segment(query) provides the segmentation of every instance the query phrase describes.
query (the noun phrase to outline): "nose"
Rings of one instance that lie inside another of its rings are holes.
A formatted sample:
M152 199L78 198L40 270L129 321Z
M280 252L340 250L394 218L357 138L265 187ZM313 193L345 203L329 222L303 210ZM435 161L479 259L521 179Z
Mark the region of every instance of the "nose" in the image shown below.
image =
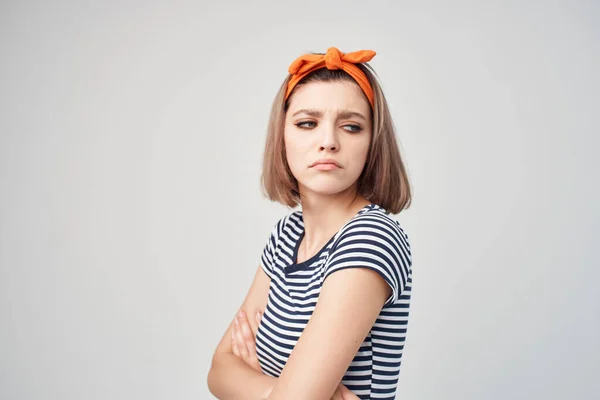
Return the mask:
M320 149L322 151L338 152L340 146L339 142L339 138L335 128L336 127L330 124L326 124L328 126L323 128L323 134Z

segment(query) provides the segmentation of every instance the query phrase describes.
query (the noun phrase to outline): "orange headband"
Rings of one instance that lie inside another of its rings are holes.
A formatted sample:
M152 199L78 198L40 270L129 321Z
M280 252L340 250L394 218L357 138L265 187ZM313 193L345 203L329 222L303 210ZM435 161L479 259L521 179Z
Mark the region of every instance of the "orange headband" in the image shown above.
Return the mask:
M334 47L330 47L325 55L311 54L306 54L299 57L289 66L288 72L292 77L288 84L285 98L286 100L300 80L310 73L318 69L325 68L332 70L341 69L350 75L358 84L368 99L372 107L374 107L374 97L373 90L367 77L361 69L354 64L370 61L376 54L373 50L362 50L344 54Z

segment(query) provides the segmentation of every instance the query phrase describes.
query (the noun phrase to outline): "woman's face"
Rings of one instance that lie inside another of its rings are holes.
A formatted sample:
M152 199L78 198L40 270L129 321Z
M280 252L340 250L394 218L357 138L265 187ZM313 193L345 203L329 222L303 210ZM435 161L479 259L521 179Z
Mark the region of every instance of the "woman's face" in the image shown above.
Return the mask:
M364 168L372 135L371 128L370 104L357 84L349 81L333 81L329 82L312 82L298 86L291 97L285 120L284 137L287 159L291 171L298 182L300 193L306 196L310 192L321 195L335 195L347 190L355 185Z

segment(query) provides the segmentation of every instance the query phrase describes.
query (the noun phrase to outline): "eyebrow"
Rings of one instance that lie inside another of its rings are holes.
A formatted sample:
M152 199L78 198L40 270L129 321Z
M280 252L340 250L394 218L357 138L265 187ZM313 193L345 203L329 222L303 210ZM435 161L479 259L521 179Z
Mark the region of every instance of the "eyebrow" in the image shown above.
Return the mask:
M367 118L362 114L358 112L344 109L339 111L337 118L340 119L348 119L353 117L361 119L366 122ZM291 116L294 117L300 114L305 114L312 117L319 118L323 116L323 112L318 109L301 109L297 111Z

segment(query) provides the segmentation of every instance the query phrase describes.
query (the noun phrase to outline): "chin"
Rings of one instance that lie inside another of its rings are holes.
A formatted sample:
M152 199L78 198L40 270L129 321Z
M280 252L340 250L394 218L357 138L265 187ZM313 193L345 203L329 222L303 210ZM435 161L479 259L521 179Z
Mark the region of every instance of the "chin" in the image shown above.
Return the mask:
M323 195L336 195L343 192L347 190L352 186L352 182L347 183L338 181L336 182L316 182L302 183L306 190L316 194Z

